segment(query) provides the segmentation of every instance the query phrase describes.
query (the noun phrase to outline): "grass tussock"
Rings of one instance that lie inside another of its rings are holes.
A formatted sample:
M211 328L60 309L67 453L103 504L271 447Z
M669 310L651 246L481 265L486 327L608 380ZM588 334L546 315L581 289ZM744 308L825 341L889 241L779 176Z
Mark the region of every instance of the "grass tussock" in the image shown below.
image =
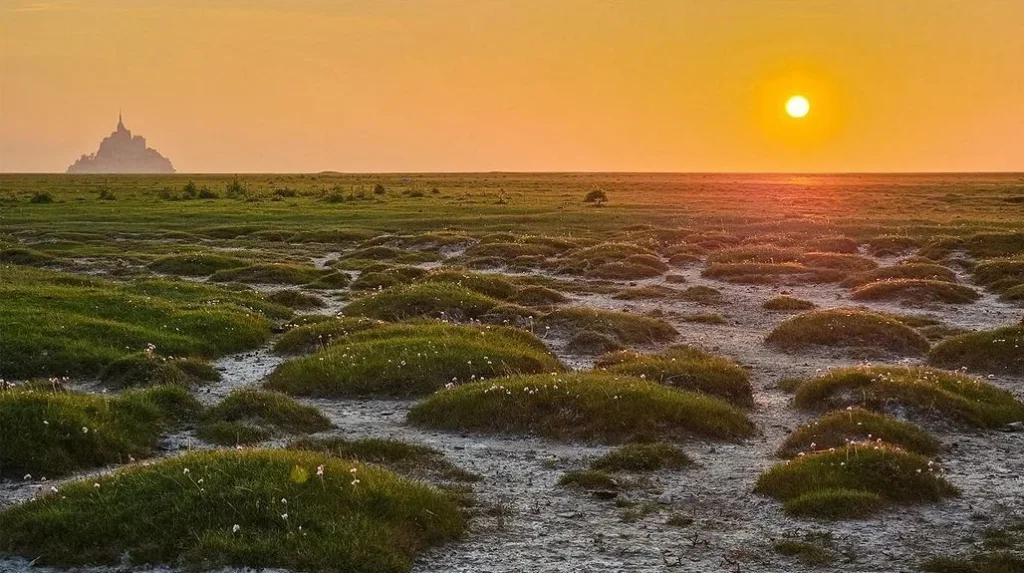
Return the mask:
M911 279L935 281L942 281L952 283L956 283L956 274L948 268L937 264L919 263L908 263L885 267L869 271L854 274L842 282L840 286L849 287L857 287L878 281L905 279Z
M503 302L465 287L452 284L434 283L418 283L407 285L402 285L365 295L354 300L343 310L347 316L358 316L393 321L406 320L411 318L426 317L459 321L479 319Z
M465 524L457 506L445 495L429 487L408 481L385 470L312 452L255 449L197 452L62 486L60 493L5 510L0 516L0 543L5 551L37 559L39 564L65 567L101 564L165 564L200 569L227 567L280 568L317 572L336 571L387 573L409 572L414 555L427 548L459 537Z
M150 270L163 274L186 276L208 276L218 271L243 267L249 265L248 261L230 256L211 253L189 253L165 256L155 259L149 266Z
M766 343L786 351L797 351L819 346L878 351L911 356L921 355L928 351L930 345L926 339L912 328L889 316L865 310L849 308L839 308L806 312L786 320L776 327L766 338Z
M767 310L776 311L786 311L790 312L810 310L816 307L813 302L785 295L781 295L772 298L763 303L762 307Z
M509 434L536 434L555 439L618 442L641 438L659 438L670 439L694 436L722 439L739 439L753 434L754 426L744 414L724 401L697 393L681 391L633 377L602 373L571 373L512 377L499 380L474 383L440 391L410 409L408 419L411 423L439 429Z
M114 361L152 346L157 353L167 356L211 358L256 347L270 337L270 318L290 317L290 310L268 302L255 293L229 291L209 285L184 281L140 280L127 284L102 279L22 267L4 268L4 280L0 282L0 334L0 378L25 379L38 376L94 377Z
M801 253L797 250L777 247L769 245L756 245L752 246L744 246L719 250L709 255L707 260L709 264L734 263L779 263L798 262L801 258Z
M338 318L330 318L310 324L306 324L292 328L286 332L275 342L273 350L275 354L286 355L307 354L327 347L335 340L353 333L378 327L386 323L374 319L355 317L342 317Z
M901 407L984 428L993 428L1024 419L1024 404L1015 399L1012 394L976 378L960 373L922 367L866 366L836 369L802 383L796 389L793 403L802 408L839 408L853 405L879 410L893 403Z
M184 358L177 359L162 357L150 352L143 352L121 358L108 365L100 374L100 379L106 386L118 389L132 387L156 385L175 385L189 388L220 380L221 376L219 372L207 363L196 359Z
M647 472L668 469L679 469L692 465L693 461L688 455L675 445L663 443L649 443L647 444L628 444L614 449L593 461L590 465L591 470L641 472Z
M748 407L753 405L752 389L747 372L731 360L690 346L681 345L672 347L658 354L645 355L630 351L614 352L601 357L594 366L613 373L639 377L662 384L718 397L738 406Z
M301 405L287 395L255 389L241 389L233 392L205 412L197 429L197 434L200 438L213 443L224 445L248 444L287 434L302 434L323 431L334 426L317 408Z
M791 277L796 282L833 282L842 278L841 274L836 274L828 269L815 269L796 262L770 263L746 262L742 263L714 263L709 265L702 271L701 276L707 278L736 283L758 284L783 282L786 277Z
M951 337L937 344L928 355L928 359L931 364L950 368L966 368L977 371L1018 375L1024 374L1024 322L1018 325L1013 325Z
M1009 259L1001 259L986 261L978 264L972 270L972 277L975 283L993 292L1000 293L1006 298L1012 298L1011 291L1021 288L1024 283L1024 257Z
M880 265L872 259L855 254L851 254L824 252L811 252L803 254L798 261L809 267L816 268L829 269L848 272L864 272L876 269Z
M925 279L885 279L865 284L854 289L849 297L854 300L866 300L870 301L889 300L900 300L906 303L934 303L965 304L974 302L981 296L974 290L969 287L945 281Z
M382 289L411 282L427 274L427 270L413 266L383 264L372 262L361 269L360 275L351 283L350 288L354 291Z
M132 457L141 458L151 455L161 434L199 411L200 405L186 390L178 386L156 386L146 389L129 391L117 396L104 396L63 391L59 387L49 389L16 387L0 390L0 476L21 478L27 474L37 477L55 477L79 470L129 461Z
M670 324L660 319L619 312L579 307L558 308L540 319L539 325L556 331L581 332L587 331L602 334L625 344L644 344L669 341L678 336L678 331Z
M426 446L389 439L367 438L352 440L339 437L327 437L325 438L305 438L294 441L287 447L291 449L324 453L340 458L378 465L401 475L433 481L479 482L480 476L462 469L452 463L439 451Z
M308 288L323 289L339 289L348 286L350 281L347 274L331 269L322 269L307 265L283 263L261 263L243 267L220 270L211 275L210 280L214 282L237 282L249 284L273 284L304 285Z
M887 445L886 444L855 444L799 457L774 466L761 474L755 485L755 492L786 502L786 511L795 515L834 518L838 519L864 517L880 507L875 496L886 502L907 504L934 502L958 495L958 490L943 477L939 467L925 457Z
M778 457L792 458L800 454L842 447L851 442L873 442L879 440L922 455L936 455L941 446L938 441L918 426L861 408L850 408L832 412L799 427L788 436L777 452Z
M46 267L61 264L66 262L59 258L38 250L18 247L12 247L8 248L0 249L0 263L39 267Z
M679 295L680 300L706 305L716 305L724 303L722 293L718 289L701 285L690 287L682 291Z
M626 484L620 480L606 472L598 470L581 470L567 472L560 477L558 483L559 486L586 490L591 491L597 490L604 491L619 491L625 488Z
M297 310L311 310L326 307L325 301L317 295L310 294L294 289L283 289L267 295L267 300L273 303Z
M507 327L462 326L442 323L419 323L383 326L351 334L316 354L288 361L279 366L267 379L266 387L292 394L330 397L345 396L413 396L427 394L450 384L507 375L560 371L563 367L538 339L527 332Z

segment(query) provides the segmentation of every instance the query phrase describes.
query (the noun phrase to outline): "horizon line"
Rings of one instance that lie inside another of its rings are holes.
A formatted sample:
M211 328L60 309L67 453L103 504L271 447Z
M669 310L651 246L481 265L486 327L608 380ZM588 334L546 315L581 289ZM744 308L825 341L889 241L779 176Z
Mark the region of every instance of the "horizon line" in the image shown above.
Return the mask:
M68 173L64 171L0 171L0 175L59 175L92 177L97 176L180 176L201 175L216 176L239 175L439 175L515 174L520 175L724 175L1016 175L1024 175L1024 169L988 171L975 170L961 171L835 171L670 171L645 170L633 171L611 170L564 171L496 170L470 171L345 171L331 170L309 171L220 171L157 173L132 173L128 172L108 173Z

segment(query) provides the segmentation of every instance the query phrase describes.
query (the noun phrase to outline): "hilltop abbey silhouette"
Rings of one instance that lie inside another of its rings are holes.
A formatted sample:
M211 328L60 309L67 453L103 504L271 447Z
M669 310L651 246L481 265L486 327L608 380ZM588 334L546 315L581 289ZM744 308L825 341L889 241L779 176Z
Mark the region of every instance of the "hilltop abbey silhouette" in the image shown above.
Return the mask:
M120 112L116 130L109 136L103 139L96 153L82 156L67 169L67 173L174 173L175 171L170 161L156 150L147 147L145 138L139 135L134 135L124 126Z

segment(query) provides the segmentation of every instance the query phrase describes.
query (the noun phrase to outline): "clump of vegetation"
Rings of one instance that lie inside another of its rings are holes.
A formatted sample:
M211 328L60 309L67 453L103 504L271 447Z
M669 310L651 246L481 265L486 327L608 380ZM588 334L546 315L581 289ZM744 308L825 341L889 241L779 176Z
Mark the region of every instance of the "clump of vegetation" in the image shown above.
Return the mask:
M151 352L141 352L118 359L108 365L100 374L101 381L109 387L120 388L155 385L176 385L188 388L220 380L220 373L207 363L199 360L187 358L170 359Z
M511 374L560 371L563 367L538 339L526 332L508 327L474 327L437 323L384 325L354 333L313 355L288 361L278 367L267 379L267 387L292 394L333 397L340 396L410 396L427 394L450 384Z
M1012 298L1011 291L1021 288L1024 283L1024 258L1016 258L1012 259L1000 259L982 262L972 269L972 275L975 282L991 291L1004 294L1003 298Z
M800 536L790 535L773 542L773 547L779 554L797 559L805 565L823 565L833 562L837 557L831 533L827 532L811 532Z
M615 477L603 471L595 470L568 471L560 477L558 483L559 486L568 487L586 490L617 491L624 489L624 483Z
M663 262L653 250L631 243L616 243L603 243L570 251L555 262L555 268L557 273L582 275L605 279L632 280L657 276L668 270L668 265Z
M595 460L590 465L591 470L642 472L655 471L665 469L679 469L693 464L692 459L678 447L670 444L662 443L647 443L645 444L629 444L616 448Z
M923 367L867 366L836 369L802 383L796 389L793 403L802 408L861 406L872 409L882 409L891 403L923 413L935 412L945 418L984 428L993 428L1024 419L1024 404L1015 399L1011 393L964 374Z
M467 289L489 297L502 300L509 300L516 294L518 287L508 278L500 274L478 273L448 269L430 271L418 279L423 282L453 285Z
M882 235L871 238L867 241L867 245L869 253L874 256L893 256L902 255L914 250L921 246L921 242L914 238L906 236L894 235Z
M802 255L798 261L809 267L830 269L849 272L863 272L870 271L879 267L878 263L871 259L860 255L828 252L810 252Z
M444 481L474 482L479 481L480 476L462 469L453 464L440 452L430 447L389 439L367 438L352 440L339 437L305 438L294 441L287 448L292 449L325 453L340 458L378 465L396 473L417 478Z
M511 301L521 305L543 307L568 302L569 299L561 293L553 289L547 287L536 285L520 287L516 291L511 297Z
M645 286L622 289L615 293L612 298L619 300L644 300L675 299L680 295L678 290L660 285L645 285Z
M801 453L811 452L843 447L851 442L871 442L879 440L924 455L935 455L941 447L938 441L916 425L863 409L850 407L845 410L832 412L799 427L789 435L777 452L778 457L791 458Z
M570 352L589 355L598 355L613 351L623 350L625 347L615 339L602 333L586 330L572 336L566 347Z
M931 573L1014 573L1024 570L1024 557L1007 551L996 551L992 552L983 552L961 557L941 556L931 557L922 564L921 569Z
M766 338L766 343L786 351L797 351L816 346L838 347L889 352L901 355L921 355L929 349L929 342L912 328L889 316L869 311L850 308L831 309L810 311L788 319L776 327Z
M274 344L274 352L281 355L304 354L325 348L330 345L333 341L353 333L381 326L386 323L372 319L357 317L342 317L340 318L329 318L312 323L294 327L283 334Z
M352 316L359 316L394 321L420 317L429 317L461 321L480 318L503 302L467 288L452 284L432 283L418 283L398 286L365 295L354 300L345 308L345 314Z
M369 264L363 267L359 277L350 284L351 290L361 290L380 289L408 283L427 274L427 270L415 266L382 264L374 262L368 262ZM335 267L345 266L336 263ZM351 265L352 260L345 261Z
M446 495L424 485L405 480L385 470L311 452L254 449L241 451L227 450L190 453L94 479L89 479L62 486L59 494L7 509L0 516L1 543L5 551L30 557L50 566L116 565L126 560L131 563L171 564L200 569L227 567L280 568L319 572L344 570L355 573L408 572L414 556L424 549L459 537L465 525L457 505Z
M858 252L859 246L858 242L850 238L841 236L834 236L832 237L824 237L807 241L804 245L809 251L827 253L839 253L854 254Z
M291 310L267 302L256 293L229 291L209 285L185 281L139 280L129 284L25 267L4 268L4 279L0 284L0 333L0 378L26 379L38 376L96 376L110 363L154 344L156 352L167 356L211 358L259 346L270 336L270 323L266 317L288 317Z
M885 279L865 284L854 289L851 293L851 298L855 300L891 300L896 299L911 303L937 302L955 304L962 304L975 302L980 296L977 292L969 287L945 281L924 279Z
M410 409L408 419L411 423L440 429L512 434L538 434L550 438L568 440L578 439L611 442L628 441L632 439L658 437L669 439L697 436L722 439L736 439L752 435L755 427L742 412L725 402L702 394L677 390L638 378L602 373L571 373L550 375L516 376L499 380L479 382L440 391Z
M937 344L928 355L928 359L931 364L952 368L965 367L977 371L1020 375L1024 373L1024 321L1019 325L1013 325L951 337Z
M265 263L217 271L209 279L214 282L238 282L252 284L279 284L304 285L308 288L337 289L346 287L350 281L347 274L329 269L321 269L308 265L303 265L283 263Z
M640 344L669 341L678 336L678 331L668 323L659 319L619 312L579 307L558 308L540 319L539 326L549 327L553 330L560 330L572 332L591 332L604 335L624 344Z
M601 357L595 366L613 373L635 376L670 386L716 396L736 405L748 407L753 405L752 389L747 372L730 359L712 354L691 346L679 345L657 354L644 355L629 351L614 352Z
M813 302L784 295L780 295L772 298L766 301L762 306L765 310L780 311L800 311L809 310L817 307Z
M300 405L291 398L283 394L255 389L243 389L234 391L206 412L197 428L197 434L200 438L213 443L225 445L247 444L254 443L285 434L315 433L332 427L331 422L316 408Z
M54 202L53 196L47 192L35 192L30 199L29 203L36 204L48 204Z
M770 245L758 245L754 246L743 246L719 250L708 256L708 264L737 263L777 263L798 262L801 258L801 251L777 247Z
M958 490L944 478L936 465L925 457L886 445L877 443L872 445L854 444L832 450L805 455L774 466L760 475L755 486L755 492L786 502L785 511L794 515L839 519L865 517L881 507L880 501L895 503L914 503L937 502L944 498L958 495Z
M438 253L422 250L409 250L377 245L379 246L370 246L345 253L338 259L343 260L347 259L364 260L390 261L399 263L412 264L437 261L439 257Z
M726 317L718 313L693 313L681 315L679 318L684 322L706 324L727 324L728 320Z
M63 262L61 259L40 251L32 249L16 247L0 249L0 263L42 267L58 264Z
M173 386L159 386L127 392L115 397L64 391L58 386L47 389L39 385L16 386L0 390L0 475L20 478L27 474L43 477L57 477L77 470L130 461L131 457L142 458L151 455L161 434L199 411L200 405L184 388Z
M155 272L165 274L185 276L208 276L218 271L243 267L249 265L248 261L231 256L209 253L189 253L161 257L150 263L149 268Z
M277 304L298 310L308 310L325 307L326 304L323 299L315 295L306 293L295 289L283 289L267 295L267 300L273 303Z
M723 302L721 291L712 287L702 286L694 286L686 289L679 293L679 298L682 300L707 305L717 305Z
M852 275L840 284L845 287L857 287L878 281L902 279L912 279L936 281L942 281L956 283L956 274L948 268L940 265L921 263L909 263L885 267Z
M585 194L584 202L593 203L599 206L608 201L606 192L600 189L594 189Z

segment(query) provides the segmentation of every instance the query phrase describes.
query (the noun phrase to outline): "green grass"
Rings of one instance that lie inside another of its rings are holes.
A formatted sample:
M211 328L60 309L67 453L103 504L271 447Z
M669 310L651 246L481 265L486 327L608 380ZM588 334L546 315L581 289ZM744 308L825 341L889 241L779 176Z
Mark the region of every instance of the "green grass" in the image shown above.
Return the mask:
M909 263L885 267L854 274L840 284L846 287L856 287L883 280L904 279L912 279L942 281L956 283L956 277L952 270L946 267L934 264L918 263Z
M450 383L459 383L511 374L561 371L562 366L540 341L527 332L507 327L476 327L437 323L417 323L383 326L351 334L321 351L309 356L290 360L279 366L267 379L266 387L291 394L329 397L348 396L412 396L428 394Z
M830 533L810 533L799 537L788 537L774 541L772 545L773 549L781 555L795 558L805 565L814 566L821 566L834 562L837 557Z
M341 256L340 259L357 259L389 261L401 263L412 264L437 261L439 257L437 254L429 251L400 249L386 246L369 246L348 252Z
M333 427L332 423L316 408L299 404L288 395L256 389L242 389L234 391L204 413L196 432L200 438L213 443L224 445L248 444L287 434L302 434L319 432Z
M682 291L678 297L682 300L707 305L715 305L724 303L721 291L712 287L702 286L693 286Z
M843 447L850 442L874 442L878 440L924 455L936 455L942 447L938 441L918 426L861 408L847 408L849 409L832 412L799 427L788 436L777 452L778 457L791 458L800 454Z
M972 269L972 277L975 283L984 287L991 291L1003 294L1005 299L1015 289L1019 289L1024 283L1024 256L1015 258L999 259L981 262Z
M125 558L132 564L164 564L197 569L214 569L224 567L283 568L316 572L338 571L376 573L410 571L413 558L426 548L459 538L465 525L457 506L448 497L431 488L401 478L385 470L311 452L254 449L191 453L60 487L60 494L8 509L0 515L0 543L4 551L32 558L44 566L118 565Z
M352 440L339 437L303 438L289 444L289 449L327 453L333 456L378 465L402 475L434 481L476 482L480 480L480 476L462 469L450 462L441 452L426 446L389 439L367 438Z
M728 324L728 319L724 316L718 313L692 313L680 315L679 319L685 322L701 324L712 324L717 325Z
M854 289L850 295L850 299L875 301L882 300L899 300L911 303L933 303L965 304L974 302L981 296L974 290L969 287L945 281L925 279L884 279L862 285Z
M303 265L284 263L262 263L237 268L233 268L217 271L209 279L214 282L236 282L252 284L273 284L304 285L308 288L325 289L339 289L348 286L350 281L347 274L331 269L321 269L308 265Z
M1024 559L1021 555L1006 551L977 553L969 556L954 557L950 556L934 556L927 559L921 566L921 570L933 573L1019 573L1024 570Z
M560 477L558 483L559 486L588 490L618 491L624 489L625 484L619 479L603 471L595 470L568 471Z
M109 387L118 388L166 384L183 386L189 388L220 380L221 374L206 362L188 358L178 359L171 359L155 355L151 353L143 352L121 358L108 365L100 374L101 381Z
M621 442L633 439L671 439L695 436L722 439L740 439L754 433L754 426L743 413L723 401L697 393L680 391L633 377L599 373L570 373L512 377L469 384L439 391L412 408L407 416L410 423L437 429L507 434L538 434L552 439Z
M714 263L709 265L701 272L702 277L736 283L748 283L753 284L783 282L789 277L794 281L804 283L834 282L840 280L843 276L839 270L812 268L796 262L770 263L744 262L746 263Z
M143 350L150 344L163 356L212 358L256 347L270 337L270 318L289 317L291 310L267 302L256 293L228 291L213 286L182 281L138 280L129 284L50 271L11 266L3 268L0 295L5 302L0 308L0 378L25 379L36 376L95 377L112 362Z
M182 387L155 386L142 390L135 390L116 396L15 388L0 391L0 476L21 478L27 473L39 477L57 477L77 470L130 461L130 457L142 458L151 455L161 434L185 419L193 417L200 409L198 402Z
M343 310L347 316L360 316L382 320L397 321L420 317L442 318L450 320L462 321L480 318L499 305L501 301L479 293L471 289L453 284L435 283L419 283L392 287L378 292L374 292L355 299Z
M623 344L645 344L670 341L678 335L676 329L668 323L659 319L619 312L580 307L558 308L539 320L540 327L548 327L556 331L580 332L587 331L603 334Z
M566 346L566 350L573 353L595 356L614 351L625 349L625 346L612 337L602 333L588 330L584 330L573 335Z
M310 310L319 308L323 308L326 304L323 299L318 296L293 289L283 289L267 295L267 300L275 304L298 310Z
M918 412L984 428L996 428L1011 422L1024 420L1024 404L1014 398L1011 393L964 374L924 367L867 366L836 369L800 384L795 391L794 402L800 408L833 408L857 405L872 409L880 409L894 403Z
M156 259L149 265L149 269L157 273L186 276L208 276L218 271L243 267L249 265L248 261L235 257L210 253L189 253L164 256Z
M952 368L964 367L977 371L1019 375L1024 374L1024 323L1002 327L993 330L976 332L952 337L937 344L928 355L928 359L931 364Z
M913 356L921 355L928 351L930 345L926 339L910 327L889 316L865 310L849 308L810 311L788 319L771 331L765 340L767 344L786 351L799 351L814 347L827 347L861 349Z
M427 270L414 266L382 264L370 260L361 270L359 277L350 284L350 288L354 291L386 288L402 284L406 284L427 274ZM337 269L344 265L334 264ZM353 263L348 260L343 262Z
M285 355L305 354L325 348L334 341L353 333L377 327L386 324L377 320L358 317L343 317L341 318L330 318L311 324L307 324L291 328L275 341L273 349L276 354Z
M803 254L798 261L808 267L815 268L831 269L840 271L853 272L864 272L873 270L878 267L878 263L869 258L854 254L823 252L811 252Z
M662 384L718 397L738 406L749 407L753 405L752 389L747 372L730 359L709 353L694 347L680 345L672 347L658 354L644 355L628 351L615 352L600 358L595 366L613 373L640 377Z
M785 295L782 295L771 298L763 303L762 308L773 311L801 311L813 309L817 306L812 302Z
M884 444L866 445L857 444L805 455L774 466L760 475L755 486L755 492L785 502L787 511L795 515L834 518L838 519L863 517L882 507L875 496L886 502L906 504L936 502L959 494L958 490L941 475L936 465L923 456L903 451Z
M32 249L16 247L0 249L0 264L9 264L29 266L43 267L61 264L66 262L61 259L40 251Z
M591 470L642 472L647 472L668 469L679 469L692 465L693 461L688 455L675 445L663 443L650 443L648 444L628 444L614 449L593 461L590 465Z
M709 255L707 260L709 264L736 263L784 263L800 261L802 253L797 250L777 247L770 245L758 245L756 246L744 246L719 250Z

